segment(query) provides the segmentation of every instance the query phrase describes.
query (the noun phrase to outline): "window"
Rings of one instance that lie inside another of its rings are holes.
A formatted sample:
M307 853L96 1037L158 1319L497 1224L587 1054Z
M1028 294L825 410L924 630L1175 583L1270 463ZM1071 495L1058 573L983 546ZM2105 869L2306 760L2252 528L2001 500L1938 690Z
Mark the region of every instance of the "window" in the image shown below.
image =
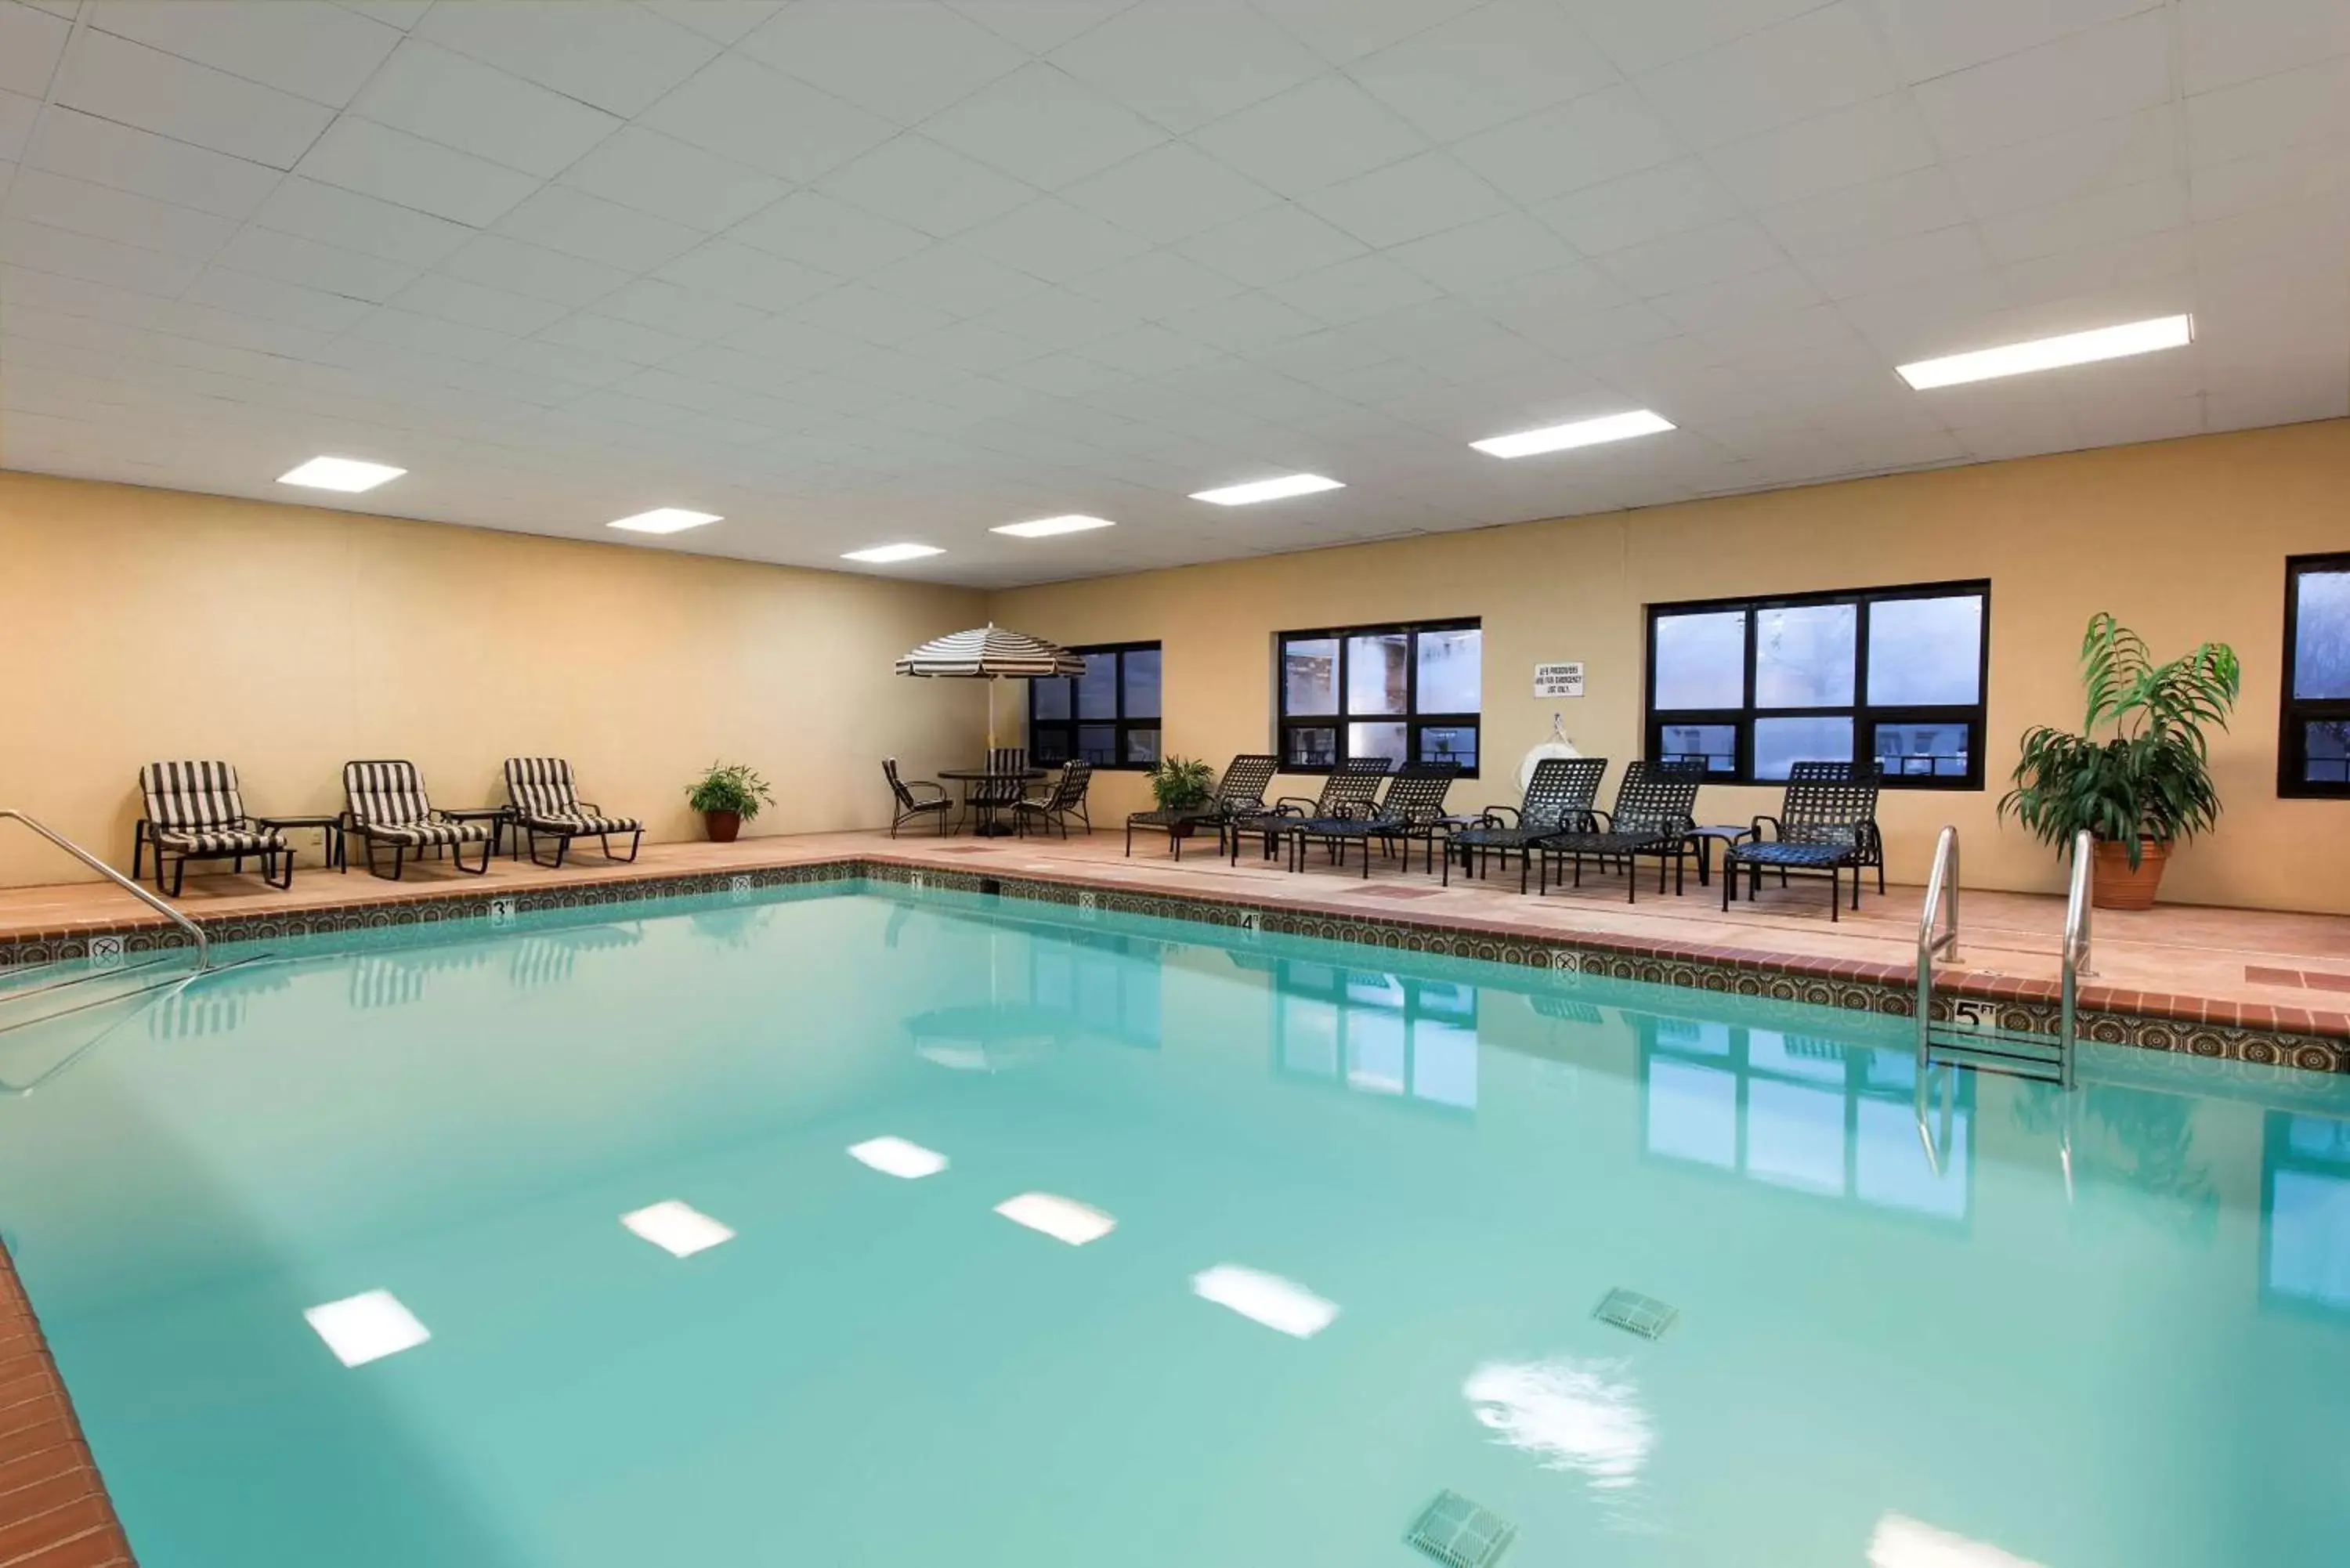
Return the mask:
M2285 616L2284 688L2280 749L2279 791L2282 795L2350 797L2350 555L2295 557L2288 561Z
M1382 756L1396 763L1452 762L1469 777L1478 773L1482 696L1482 632L1479 621L1461 621L1281 633L1277 643L1278 751L1284 773L1326 772L1346 758Z
M1072 649L1087 659L1085 675L1030 680L1029 748L1033 763L1051 767L1080 756L1097 769L1148 770L1159 755L1161 709L1161 645L1152 642Z
M1278 961L1273 995L1275 1065L1284 1075L1339 1084L1357 1093L1399 1097L1457 1111L1476 1109L1478 1073L1478 992L1469 985L1369 971L1357 971L1284 959Z
M1748 600L1654 606L1649 610L1647 755L1656 760L1702 760L1710 776L1726 784L1785 781L1794 761L1875 758L1888 787L1981 789L1987 674L1988 582L1972 582Z

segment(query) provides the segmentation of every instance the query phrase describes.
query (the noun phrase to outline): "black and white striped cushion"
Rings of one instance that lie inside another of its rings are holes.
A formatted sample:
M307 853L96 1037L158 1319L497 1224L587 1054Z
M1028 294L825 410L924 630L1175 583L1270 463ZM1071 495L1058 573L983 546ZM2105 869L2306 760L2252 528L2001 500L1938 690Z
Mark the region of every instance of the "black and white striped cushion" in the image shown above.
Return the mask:
M386 843L422 846L431 845L451 845L483 841L492 837L493 824L484 821L436 821L408 822L397 825L367 824L370 836Z
M235 769L225 762L211 761L153 762L140 769L140 782L148 820L159 830L242 829L246 822Z
M175 829L164 828L153 830L154 841L166 850L199 857L279 852L287 848L284 836L275 829L240 828Z
M636 832L641 828L639 819L614 816L602 816L581 812L561 814L529 815L525 819L530 826L544 829L556 829L577 835L604 835Z
M387 830L411 828L423 832L439 826L430 822L432 811L414 764L404 761L351 762L345 767L345 785L349 806L354 821L388 837ZM446 842L450 839L412 837L409 842Z
M554 757L508 758L504 763L504 775L514 805L525 820L548 823L581 815L572 773L567 761Z

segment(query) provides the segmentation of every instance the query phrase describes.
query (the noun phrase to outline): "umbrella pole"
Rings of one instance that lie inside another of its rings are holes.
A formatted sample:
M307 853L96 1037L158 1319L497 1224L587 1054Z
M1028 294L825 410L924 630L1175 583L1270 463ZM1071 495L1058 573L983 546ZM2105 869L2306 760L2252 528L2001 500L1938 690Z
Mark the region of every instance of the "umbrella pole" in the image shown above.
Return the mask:
M991 759L996 748L995 709L996 678L989 677L987 685L988 701L987 745Z

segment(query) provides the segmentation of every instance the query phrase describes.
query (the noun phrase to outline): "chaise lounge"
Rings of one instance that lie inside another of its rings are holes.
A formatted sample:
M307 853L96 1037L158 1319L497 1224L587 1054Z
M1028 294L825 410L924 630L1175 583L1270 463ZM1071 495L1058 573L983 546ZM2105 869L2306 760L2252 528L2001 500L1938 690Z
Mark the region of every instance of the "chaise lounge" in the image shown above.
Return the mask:
M1608 765L1607 758L1545 758L1539 761L1517 807L1489 806L1474 823L1451 835L1447 850L1458 850L1464 875L1473 870L1482 878L1493 853L1501 853L1505 870L1511 853L1520 856L1522 894L1526 891L1527 869L1535 843L1563 832L1588 830L1594 826L1592 815L1597 790ZM1447 853L1443 880L1448 885L1452 856Z
M187 861L231 858L239 873L247 856L261 858L265 883L281 890L290 887L294 853L276 822L249 817L243 804L236 771L229 763L215 761L154 762L142 767L138 776L146 815L134 825L134 881L140 876L145 848L151 844L155 853L155 880L158 890L176 898L182 894ZM166 862L173 859L170 885L165 885Z
M1243 812L1229 818L1222 826L1232 864L1237 867L1242 839L1252 834L1260 837L1263 858L1271 859L1276 844L1300 823L1311 819L1328 819L1355 815L1367 815L1392 764L1384 756L1345 759L1333 766L1317 798L1281 797L1263 811Z
M549 868L559 868L574 838L598 836L605 859L633 864L641 846L641 820L607 814L598 805L578 801L570 764L565 759L549 757L526 758L506 758L503 769L512 805L512 820L518 836L527 847L532 863ZM622 834L630 835L630 847L626 857L614 855L610 837ZM542 860L536 841L540 836L550 837L556 844L553 861Z
M399 759L348 762L343 773L347 796L346 830L363 839L370 874L389 879L400 879L406 857L412 852L420 860L427 848L446 847L458 871L477 876L487 872L504 808L458 812L440 812L432 806L414 764ZM391 870L382 870L377 853L379 844L393 848ZM480 864L468 866L464 861L463 846L481 846Z
M1627 768L1612 812L1593 811L1596 829L1555 834L1540 841L1535 850L1539 857L1538 891L1546 895L1553 865L1559 859L1572 859L1574 885L1579 886L1584 859L1596 857L1604 867L1620 857L1625 865L1627 902L1637 901L1638 856L1648 855L1659 858L1659 892L1664 891L1665 861L1671 859L1676 894L1683 888L1688 844L1696 795L1704 779L1703 763L1636 761Z
M1362 848L1362 877L1368 878L1370 845L1377 839L1386 850L1401 841L1407 870L1409 843L1416 838L1426 838L1432 860L1434 841L1445 827L1444 800L1460 771L1453 763L1409 763L1389 778L1383 796L1367 810L1350 810L1328 817L1318 816L1297 823L1289 832L1292 872L1303 870L1308 844L1320 844L1331 852L1333 861L1342 867L1347 845L1358 843Z
M1277 759L1271 754L1243 753L1233 757L1207 803L1196 806L1131 813L1127 819L1126 856L1131 857L1133 831L1139 826L1167 831L1174 858L1180 861L1181 842L1191 833L1211 826L1218 830L1220 842L1225 823L1241 815L1263 814L1268 810L1263 796L1277 770Z
M1842 870L1853 870L1852 908L1858 910L1863 868L1877 867L1880 895L1884 890L1884 857L1875 812L1879 787L1877 764L1856 765L1847 762L1799 762L1792 764L1779 815L1754 817L1752 838L1732 844L1726 851L1722 894L1722 909L1729 909L1742 867L1748 871L1750 901L1758 894L1762 870L1777 867L1783 887L1788 874L1826 876L1831 883L1831 921L1840 919Z

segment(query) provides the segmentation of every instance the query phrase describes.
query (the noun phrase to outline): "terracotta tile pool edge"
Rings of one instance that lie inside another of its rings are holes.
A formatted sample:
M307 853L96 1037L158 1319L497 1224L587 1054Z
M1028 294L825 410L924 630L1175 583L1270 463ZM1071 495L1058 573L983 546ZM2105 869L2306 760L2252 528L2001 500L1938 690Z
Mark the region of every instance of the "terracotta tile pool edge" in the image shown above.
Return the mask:
M11 1568L101 1568L135 1563L124 1533L93 1459L60 1376L5 1243L0 1243L0 1563Z

